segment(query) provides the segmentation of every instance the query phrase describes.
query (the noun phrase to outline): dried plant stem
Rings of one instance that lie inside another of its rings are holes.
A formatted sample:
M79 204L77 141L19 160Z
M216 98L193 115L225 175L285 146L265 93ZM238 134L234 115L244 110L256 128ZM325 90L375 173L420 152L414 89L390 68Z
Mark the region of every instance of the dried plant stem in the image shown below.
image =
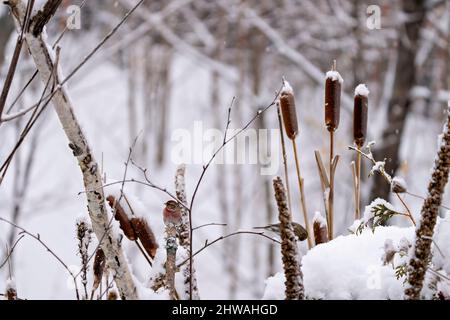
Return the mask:
M360 201L361 193L360 189L361 181L361 154L357 152L356 165L356 180L355 178L356 186L356 193L355 212L355 220L360 219L361 215L360 210Z
M292 142L295 160L298 182L300 192L300 196L303 215L304 216L305 228L306 229L308 233L308 237L307 239L308 243L308 247L312 249L313 245L311 237L311 231L309 225L308 213L307 212L305 196L304 191L304 181L301 175L299 159L297 149L296 141L295 138Z
M334 226L334 172L333 168L334 150L334 133L335 132L331 131L329 132L330 136L330 146L329 169L329 180L330 184L328 204L329 224L328 228L329 236L329 240L333 240Z
M273 182L274 191L279 213L280 227L282 245L281 246L282 259L286 281L285 282L286 287L285 294L285 300L299 300L304 299L304 294L303 279L299 261L299 254L297 246L297 242L292 223L292 217L287 206L285 189L282 182L281 177L276 177Z
M286 183L288 206L291 213L292 215L292 206L290 188L288 170L287 158L285 142L284 136L283 125L279 103L277 105L277 112L281 141L282 151L284 170L285 179Z

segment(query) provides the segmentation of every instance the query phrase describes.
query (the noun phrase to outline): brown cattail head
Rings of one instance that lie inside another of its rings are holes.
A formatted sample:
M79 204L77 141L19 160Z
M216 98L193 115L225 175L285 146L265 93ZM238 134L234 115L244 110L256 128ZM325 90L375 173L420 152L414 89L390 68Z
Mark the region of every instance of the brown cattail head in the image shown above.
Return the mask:
M150 227L145 219L141 217L140 218L134 217L131 219L131 223L135 231L138 238L142 244L142 245L146 251L152 259L155 257L158 246L155 236Z
M296 137L299 131L296 110L294 97L292 88L287 81L284 81L284 85L281 92L280 99L280 105L282 112L283 121L286 133L289 139L294 140Z
M99 286L102 280L106 262L105 255L102 249L98 248L95 255L93 266L94 281L92 290L95 291Z
M17 300L17 292L14 280L10 279L7 281L5 293L6 300Z
M358 147L362 147L366 139L367 130L368 108L368 97L369 91L365 84L361 84L356 87L355 92L354 103L353 126L353 132L354 142Z
M339 125L340 117L340 105L341 91L341 87L343 80L339 73L335 70L331 70L326 73L325 92L325 122L327 130L331 132L337 130Z
M115 290L111 290L108 294L107 300L116 300L118 299L118 295L116 291Z
M324 219L320 213L321 212L316 212L313 221L313 227L315 242L316 245L328 242L328 235L327 224L325 218Z
M115 197L111 195L107 196L107 200L114 213L114 217L118 222L119 220L120 227L128 239L133 241L137 239L137 236L133 228L129 218L127 214L123 208Z

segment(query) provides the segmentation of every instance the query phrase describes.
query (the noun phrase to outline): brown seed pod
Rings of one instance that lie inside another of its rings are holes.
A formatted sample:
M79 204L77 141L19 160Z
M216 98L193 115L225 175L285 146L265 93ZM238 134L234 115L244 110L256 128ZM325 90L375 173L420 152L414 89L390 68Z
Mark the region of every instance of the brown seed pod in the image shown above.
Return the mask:
M341 84L343 80L337 71L330 71L326 73L325 94L325 123L328 131L334 131L338 129L340 118L340 108L341 88Z
M313 221L313 228L315 243L317 245L319 244L328 242L328 232L326 222L324 218L319 214L321 213L316 213L316 214Z
M116 300L118 299L118 295L116 291L115 290L111 290L108 294L107 300Z
M280 105L282 112L283 121L286 133L289 139L294 140L296 137L299 131L296 111L294 95L290 86L286 81L283 89L280 96Z
M131 223L135 231L138 238L141 242L143 247L152 259L155 257L158 246L155 236L150 227L145 219L141 217L141 218L134 217L131 219Z
M120 227L128 239L133 241L137 239L137 236L128 217L128 216L123 208L120 204L115 198L114 196L110 195L107 198L107 200L114 213L114 217L118 222L119 220Z
M92 290L94 291L97 290L101 282L103 275L103 274L105 267L106 261L104 253L102 249L98 248L95 255L93 266L94 281Z
M366 139L367 131L368 109L368 91L365 85L359 84L355 90L354 104L353 123L353 131L354 143L359 147L363 146Z

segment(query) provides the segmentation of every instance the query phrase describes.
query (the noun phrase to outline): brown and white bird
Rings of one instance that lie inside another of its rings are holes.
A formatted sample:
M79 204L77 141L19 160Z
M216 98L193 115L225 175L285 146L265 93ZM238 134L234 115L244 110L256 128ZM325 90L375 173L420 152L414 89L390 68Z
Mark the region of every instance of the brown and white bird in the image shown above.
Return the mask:
M181 205L177 202L173 200L170 200L165 203L165 207L163 210L163 220L165 225L167 226L171 224L177 226L181 224L182 222L181 209Z
M307 239L308 237L308 233L306 229L301 225L299 223L293 222L292 223L294 230L294 232L296 236L299 241L303 241ZM261 227L254 227L254 229L262 229L273 232L279 236L281 236L280 229L280 223L275 223L277 224L271 224L267 226Z

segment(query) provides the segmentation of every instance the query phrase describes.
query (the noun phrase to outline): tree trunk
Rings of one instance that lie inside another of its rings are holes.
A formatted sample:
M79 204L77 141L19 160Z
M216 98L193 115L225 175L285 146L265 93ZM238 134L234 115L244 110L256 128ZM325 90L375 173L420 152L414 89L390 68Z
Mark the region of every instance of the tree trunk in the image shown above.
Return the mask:
M421 0L403 0L403 10L407 17L404 27L399 27L398 52L398 62L396 68L396 73L392 98L389 102L388 107L386 121L384 130L381 139L382 144L375 150L374 155L375 159L382 159L387 158L386 165L386 171L390 174L395 174L400 164L400 151L402 135L410 109L412 101L409 96L410 91L416 82L416 71L414 62L417 50L421 27L426 13L425 6L425 1ZM371 191L371 198L373 199L378 197L387 199L390 191L390 186L386 184L381 175L375 175Z

